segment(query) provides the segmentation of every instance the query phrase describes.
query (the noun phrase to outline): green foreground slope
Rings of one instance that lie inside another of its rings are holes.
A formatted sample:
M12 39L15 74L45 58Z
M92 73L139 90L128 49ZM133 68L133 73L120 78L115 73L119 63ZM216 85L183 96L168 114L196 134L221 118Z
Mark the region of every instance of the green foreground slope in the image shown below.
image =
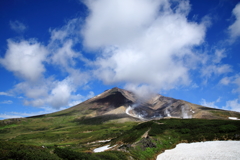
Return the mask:
M155 120L144 122L130 122L118 123L117 119L107 117L81 118L73 116L44 116L42 117L17 119L0 121L0 155L1 159L15 159L19 157L18 159L31 159L36 156L40 159L97 159L124 159L155 159L155 157L166 149L173 148L177 144L183 142L193 142L219 140L240 140L240 121L226 120L183 119L167 119ZM99 153L92 153L93 149L107 144L113 146L112 151L110 151Z

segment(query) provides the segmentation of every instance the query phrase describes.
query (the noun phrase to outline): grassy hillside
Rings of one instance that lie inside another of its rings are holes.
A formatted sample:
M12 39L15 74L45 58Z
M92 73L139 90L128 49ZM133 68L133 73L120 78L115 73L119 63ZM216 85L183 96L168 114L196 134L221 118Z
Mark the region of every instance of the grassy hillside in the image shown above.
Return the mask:
M146 122L140 124L125 132L125 133L111 141L112 144L122 144L121 148L129 151L134 158L135 159L155 159L158 154L162 152L166 149L174 148L176 144L183 142L187 143L194 142L206 141L221 140L240 140L240 121L222 120L216 120L194 119L161 119L163 120L158 120Z
M103 159L128 159L131 157L135 159L153 159L160 153L167 149L175 147L176 144L183 142L212 141L213 140L240 140L240 121L226 120L183 119L165 119L142 122L129 122L119 123L118 119L123 117L116 117L113 115L108 115L90 118L82 117L78 117L75 115L67 115L63 116L55 115L47 115L31 118L27 118L7 120L0 121L0 154L2 159L15 159L14 157L30 157L24 159L32 159L32 156L37 155L43 159L49 159L43 157L50 157L53 159L96 159L96 157ZM112 149L116 151L111 151L100 153L92 153L93 149L107 144L110 144L115 147ZM110 140L112 141L105 142L102 140Z

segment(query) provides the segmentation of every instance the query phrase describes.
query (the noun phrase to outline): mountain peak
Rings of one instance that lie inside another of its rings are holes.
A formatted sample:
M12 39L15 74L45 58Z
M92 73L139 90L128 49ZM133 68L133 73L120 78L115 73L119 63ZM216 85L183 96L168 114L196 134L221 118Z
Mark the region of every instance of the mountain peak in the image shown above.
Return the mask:
M65 110L59 112L54 114L76 114L80 116L92 117L108 115L109 117L110 113L114 118L114 115L119 118L133 117L144 120L164 118L193 118L216 119L228 119L228 117L238 117L239 113L230 111L227 111L206 107L195 104L190 103L185 101L163 96L158 94L153 95L147 99L138 99L136 95L133 92L115 87L114 88L106 90L102 93L75 106Z

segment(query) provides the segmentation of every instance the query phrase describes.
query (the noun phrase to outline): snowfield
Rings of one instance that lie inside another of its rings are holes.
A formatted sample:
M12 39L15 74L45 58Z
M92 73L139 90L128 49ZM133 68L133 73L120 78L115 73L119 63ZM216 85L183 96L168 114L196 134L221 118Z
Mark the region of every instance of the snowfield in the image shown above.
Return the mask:
M109 147L111 146L109 145L105 145L107 146L104 146L97 148L94 149L93 152L98 153L99 152L103 152L116 146Z
M240 119L239 119L236 117L228 117L228 119L235 120L240 120Z
M166 150L163 154L158 155L157 160L240 160L240 141L207 141L207 142L187 143L181 143L176 146L176 148L170 150Z
M105 145L107 146L104 146L94 149L93 152L98 153L98 152L102 152L106 150L110 149L110 145Z

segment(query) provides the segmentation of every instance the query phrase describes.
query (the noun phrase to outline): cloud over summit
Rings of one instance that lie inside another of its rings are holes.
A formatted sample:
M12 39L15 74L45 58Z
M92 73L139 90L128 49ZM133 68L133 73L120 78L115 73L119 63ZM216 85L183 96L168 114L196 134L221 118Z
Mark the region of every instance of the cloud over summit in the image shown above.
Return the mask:
M98 78L109 84L121 82L125 82L127 86L132 86L126 88L135 88L144 87L155 88L156 90L163 89L171 89L179 85L188 85L190 82L189 71L192 66L187 66L193 61L197 60L196 55L191 49L204 41L205 32L206 28L204 24L200 24L188 21L187 16L189 12L190 8L188 1L179 1L173 9L169 1L165 0L160 1L156 0L147 1L143 0L138 1L134 0L122 1L100 0L98 1L87 1L87 5L90 13L86 20L82 33L86 47L93 49L100 49L102 51L94 63L96 67L95 74Z

